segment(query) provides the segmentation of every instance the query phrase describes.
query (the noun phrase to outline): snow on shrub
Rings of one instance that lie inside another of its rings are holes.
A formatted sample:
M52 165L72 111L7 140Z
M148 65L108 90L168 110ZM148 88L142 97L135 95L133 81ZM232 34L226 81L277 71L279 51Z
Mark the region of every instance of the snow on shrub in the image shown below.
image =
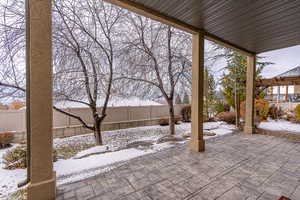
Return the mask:
M236 113L234 112L222 112L218 114L216 115L218 116L216 116L219 121L224 121L229 124L235 124L236 117Z
M191 122L191 106L186 106L182 108L181 113L183 122Z
M277 119L281 118L284 114L284 113L281 107L279 107L273 104L269 109L268 116L273 119Z
M17 146L17 147L12 149L12 150L7 151L3 156L3 161L5 165L5 168L8 169L26 168L27 165L26 160L26 150L25 146Z
M5 169L23 169L27 167L27 158L26 160L27 153L26 146L21 145L23 146L18 146L12 149L7 151L3 156L3 162L5 165ZM55 163L57 155L57 154L55 150L53 152L53 159Z

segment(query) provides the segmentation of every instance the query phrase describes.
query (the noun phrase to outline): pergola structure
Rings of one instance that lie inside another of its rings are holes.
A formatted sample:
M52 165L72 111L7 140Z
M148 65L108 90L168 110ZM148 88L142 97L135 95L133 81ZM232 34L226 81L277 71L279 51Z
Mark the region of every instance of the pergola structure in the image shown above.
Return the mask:
M280 86L286 86L285 99L286 103L288 100L288 86L295 86L297 89L300 85L300 66L297 67L272 78L256 80L256 87L261 87L266 88L276 86L278 86L277 96L278 95L277 101L279 102L280 90ZM273 95L273 87L271 91L272 94L270 95Z
M210 40L240 52L248 56L247 80L246 115L245 134L252 134L254 130L254 98L255 82L254 78L256 67L256 54L300 44L300 1L264 0L257 1L245 0L234 1L220 0L104 0L110 3L120 6L142 15L191 33L193 38L192 79L192 135L190 147L193 151L199 152L204 151L205 147L202 123L203 119L204 39ZM52 144L53 140L52 131L52 75L51 4L51 0L27 0L27 82L27 109L27 126L29 157L28 179L29 183L28 192L28 200L46 200L55 199L55 174L53 170L52 153Z
M280 86L298 85L300 85L300 76L298 77L293 77L275 78L264 79L260 79L256 81L256 87L263 87Z

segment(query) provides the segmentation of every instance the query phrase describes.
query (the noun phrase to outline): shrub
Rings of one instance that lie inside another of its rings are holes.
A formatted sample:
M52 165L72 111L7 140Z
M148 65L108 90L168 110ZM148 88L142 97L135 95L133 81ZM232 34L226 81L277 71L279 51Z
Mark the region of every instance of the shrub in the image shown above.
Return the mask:
M256 99L255 101L256 115L260 116L263 119L267 119L269 110L269 104L267 100L261 99Z
M269 111L269 105L268 101L267 101L263 99L255 99L255 111L256 115L255 116L255 121L257 122L261 122L259 121L263 120L267 119ZM245 119L246 107L246 103L244 100L240 105L240 114L242 119Z
M10 199L13 200L27 200L27 190L25 189L20 189L14 193L10 195Z
M23 102L17 101L16 101L12 102L12 103L8 105L9 110L18 110L24 107L25 107L25 103Z
M4 163L5 165L5 169L17 169L22 168L22 169L27 167L27 162L26 157L27 155L26 146L17 146L17 147L12 149L12 150L7 151L3 156ZM57 159L57 154L55 150L53 152L53 157L54 163Z
M3 156L3 158L6 170L7 169L25 168L26 168L27 165L26 160L26 147L24 146L19 146L15 148L6 152Z
M300 104L298 104L295 109L294 112L297 120L299 121L300 119Z
M183 122L191 122L191 106L186 106L182 108L181 113Z
M229 112L230 110L230 106L227 104L221 103L223 102L218 102L215 106L215 112L216 110L217 114L223 112Z
M0 149L2 148L9 147L12 142L14 138L14 137L13 133L5 132L7 133L0 133Z
M234 112L222 112L217 115L217 119L221 121L224 121L229 124L235 124L236 118L236 113Z
M281 108L282 107L278 107L273 104L274 105L271 105L269 109L268 116L273 119L277 119L281 118L284 114L284 113Z
M215 105L215 110L217 114L223 112L225 112L224 105L223 103L219 102Z
M164 118L159 120L159 125L164 126L169 125L169 118ZM178 123L181 119L181 117L177 115L174 116L175 124L179 124Z
M224 112L230 112L230 105L228 104L224 104Z
M298 120L297 119L294 113L290 112L287 112L289 113L285 113L287 114L281 117L282 118L293 123L297 123L300 121Z

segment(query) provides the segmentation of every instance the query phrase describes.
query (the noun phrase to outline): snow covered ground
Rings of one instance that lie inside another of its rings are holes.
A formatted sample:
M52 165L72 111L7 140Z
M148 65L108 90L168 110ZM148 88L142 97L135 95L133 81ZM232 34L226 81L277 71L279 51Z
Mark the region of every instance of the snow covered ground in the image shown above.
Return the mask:
M282 131L291 132L295 133L300 134L300 124L292 123L288 121L284 120L273 120L266 122L261 122L258 127L259 128L268 130L277 131Z
M176 126L176 137L182 139L177 141L171 141L162 143L158 142L162 137L167 135L169 131L169 126L151 126L103 132L103 138L105 146L92 147L78 153L69 159L58 159L58 161L54 163L54 168L56 172L58 185L81 180L111 169L115 164L148 154L154 153L171 147L179 143L183 143L189 140L182 136L187 136L190 134L191 124L189 123L183 123ZM26 178L26 169L8 170L3 169L2 156L5 152L12 148L15 148L16 144L12 147L4 150L0 150L0 199L5 199L5 196L14 192L17 190L17 184ZM204 124L204 128L205 132L217 134L214 136L205 136L205 139L212 138L233 133L235 129L234 125L229 125L223 122L209 122ZM94 144L93 134L86 134L88 135L83 135L59 139L54 139L54 148L58 148L67 144L76 144L87 143ZM147 147L143 147L143 144L147 144Z
M4 197L8 194L13 192L17 190L17 184L26 179L26 170L22 169L12 170L5 170L3 169L4 165L2 161L3 154L7 151L12 149L16 147L18 145L13 145L13 146L7 149L0 149L0 199L7 199Z

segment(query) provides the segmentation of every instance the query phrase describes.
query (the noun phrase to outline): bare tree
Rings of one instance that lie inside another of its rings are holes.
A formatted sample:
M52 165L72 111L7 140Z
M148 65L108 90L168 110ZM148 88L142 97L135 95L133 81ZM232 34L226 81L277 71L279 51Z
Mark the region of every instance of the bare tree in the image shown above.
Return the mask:
M122 15L122 10L109 4L93 0L82 1L64 0L54 2L55 10L61 23L57 24L55 38L57 46L57 55L58 69L56 73L57 85L62 86L56 90L55 95L56 99L66 101L80 103L89 107L94 120L93 126L89 126L83 122L85 127L95 132L97 144L102 144L101 129L101 125L106 116L107 107L111 94L114 70L114 60L118 46L116 30ZM97 106L101 105L101 111L98 113Z
M118 79L127 79L127 80L140 82L144 84L147 91L151 88L158 90L169 106L169 116L170 134L175 134L174 105L174 95L176 91L176 87L180 79L184 73L188 72L189 62L186 56L188 50L191 42L191 37L187 34L163 24L129 13L127 15L127 26L132 28L124 32L123 38L124 38L123 42L125 46L123 50L123 56L126 69L123 69L123 72Z
M97 145L102 145L101 129L101 125L106 116L107 107L111 94L115 61L116 54L118 46L116 27L118 26L122 13L121 9L97 0L88 0L83 2L78 0L74 1L70 0L59 0L54 1L53 16L53 38L54 88L54 102L73 102L87 106L90 110L94 121L93 125L88 124L80 115L68 112L58 107L54 106L55 110L76 119L86 128L94 131ZM1 6L1 13L6 17L10 14L18 23L12 24L5 20L1 21L1 27L7 28L3 37L10 37L10 42L5 38L1 38L1 55L2 66L7 67L8 64L9 71L5 71L0 80L0 86L3 96L10 97L14 94L19 94L24 96L25 88L24 73L14 73L17 66L14 64L17 59L10 55L16 55L24 52L25 34L24 9L16 14L15 10L17 5L24 6L22 1L14 0L13 4L6 3ZM102 106L101 110L97 110L97 106ZM22 65L23 72L25 67ZM17 78L22 76L22 79Z
M25 78L25 52L24 27L25 23L24 18L24 4L15 0L8 1L3 1L1 8L0 9L0 62L0 85L4 87L0 87L0 98L10 100L13 98L24 98Z

